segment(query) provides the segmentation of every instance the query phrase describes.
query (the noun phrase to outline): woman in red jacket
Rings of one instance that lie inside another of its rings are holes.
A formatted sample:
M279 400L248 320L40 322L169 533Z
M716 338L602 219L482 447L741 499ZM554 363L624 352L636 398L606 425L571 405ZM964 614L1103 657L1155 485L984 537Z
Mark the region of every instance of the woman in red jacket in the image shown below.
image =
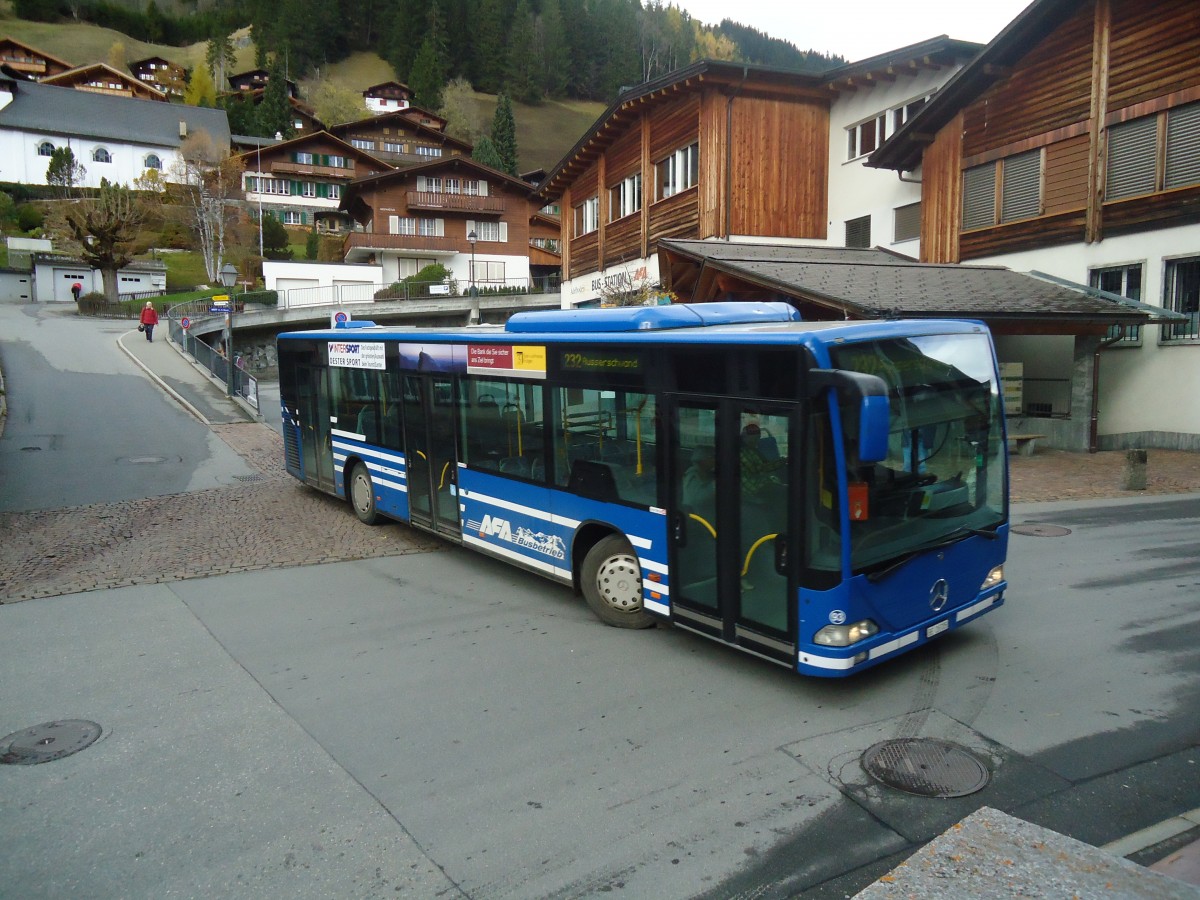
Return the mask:
M140 319L142 328L148 341L152 341L153 328L158 324L158 316L152 302L148 301L142 311Z

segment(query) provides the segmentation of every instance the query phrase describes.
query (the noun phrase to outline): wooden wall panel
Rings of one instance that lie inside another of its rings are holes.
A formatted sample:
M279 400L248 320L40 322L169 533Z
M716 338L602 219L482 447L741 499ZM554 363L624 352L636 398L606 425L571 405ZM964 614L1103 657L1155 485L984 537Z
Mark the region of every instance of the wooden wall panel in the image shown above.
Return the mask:
M1081 3L1075 15L1046 37L1017 63L1011 77L1003 79L967 107L964 114L964 155L969 156L1089 118L1091 90L1094 3Z
M962 153L962 112L944 126L925 151L921 173L922 187L921 260L925 262L954 263L959 261L959 248L958 239L961 221L962 183L960 164Z
M641 134L635 119L631 129L609 147L605 154L606 187L610 187L617 182L640 170L641 158Z
M1104 232L1106 236L1196 223L1200 221L1200 187L1182 189L1104 204Z
M728 106L728 95L715 91L707 91L703 97L700 117L699 204L699 215L698 238L727 237L725 204L727 167L726 162L726 113Z
M693 188L656 203L649 208L649 232L651 239L651 252L655 252L658 239L671 237L692 238L697 236L699 221L698 190Z
M593 196L598 194L598 165L593 165L571 185L572 194L575 198L576 205ZM564 208L564 216L566 211Z
M570 241L570 269L567 278L574 278L599 270L598 236L596 231Z
M1046 247L1083 241L1085 228L1085 210L1081 210L1057 216L1045 216L962 234L959 239L961 261L965 262L973 259L1038 247Z
M1050 215L1086 208L1088 195L1089 135L1081 135L1074 138L1047 146L1045 152L1045 174L1043 204L1045 214Z
M604 255L603 265L605 268L627 262L641 257L641 225L640 216L630 215L608 225L605 232Z
M1200 85L1200 10L1195 0L1159 0L1150 4L1145 0L1112 0L1112 31L1110 51L1110 74L1107 113L1172 92Z
M650 149L652 162L656 162L674 150L684 147L697 140L699 129L700 98L698 94L688 94L680 97L672 106L662 108L661 114L655 114L650 119Z
M829 124L828 109L821 104L786 100L738 97L732 106L732 126L729 229L732 234L821 239L827 236L828 210L828 164Z

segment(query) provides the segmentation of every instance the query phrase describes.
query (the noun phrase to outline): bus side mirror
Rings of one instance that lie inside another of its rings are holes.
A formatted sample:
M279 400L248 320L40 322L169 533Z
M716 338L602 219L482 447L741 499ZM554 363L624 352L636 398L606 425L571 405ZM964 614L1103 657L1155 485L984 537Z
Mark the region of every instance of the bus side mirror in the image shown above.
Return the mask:
M887 458L890 415L887 384L882 378L869 374L837 369L813 369L808 372L809 393L812 398L828 388L836 389L840 403L857 405L858 411L858 457L864 463L881 461Z

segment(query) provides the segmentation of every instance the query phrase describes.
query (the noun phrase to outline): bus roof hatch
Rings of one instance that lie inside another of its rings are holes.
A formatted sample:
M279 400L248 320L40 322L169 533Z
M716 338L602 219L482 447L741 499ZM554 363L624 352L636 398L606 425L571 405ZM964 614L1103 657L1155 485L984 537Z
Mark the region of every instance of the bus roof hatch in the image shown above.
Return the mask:
M621 332L645 330L663 330L722 325L780 323L801 320L800 312L794 307L784 302L712 302L696 304L676 304L648 307L589 308L569 310L542 310L521 312L513 315L506 324L506 331L517 333L552 332Z

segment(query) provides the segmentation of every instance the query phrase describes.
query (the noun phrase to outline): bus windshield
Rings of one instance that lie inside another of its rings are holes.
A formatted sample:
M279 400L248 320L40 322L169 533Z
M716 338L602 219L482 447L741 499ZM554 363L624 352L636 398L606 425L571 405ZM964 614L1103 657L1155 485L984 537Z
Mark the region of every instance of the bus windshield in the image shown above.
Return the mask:
M985 334L944 334L900 338L849 345L832 351L834 366L880 376L889 387L890 418L888 456L876 464L855 464L854 416L844 414L852 570L856 572L885 570L897 560L970 534L991 534L1006 519L1006 473L1000 398L989 340Z

